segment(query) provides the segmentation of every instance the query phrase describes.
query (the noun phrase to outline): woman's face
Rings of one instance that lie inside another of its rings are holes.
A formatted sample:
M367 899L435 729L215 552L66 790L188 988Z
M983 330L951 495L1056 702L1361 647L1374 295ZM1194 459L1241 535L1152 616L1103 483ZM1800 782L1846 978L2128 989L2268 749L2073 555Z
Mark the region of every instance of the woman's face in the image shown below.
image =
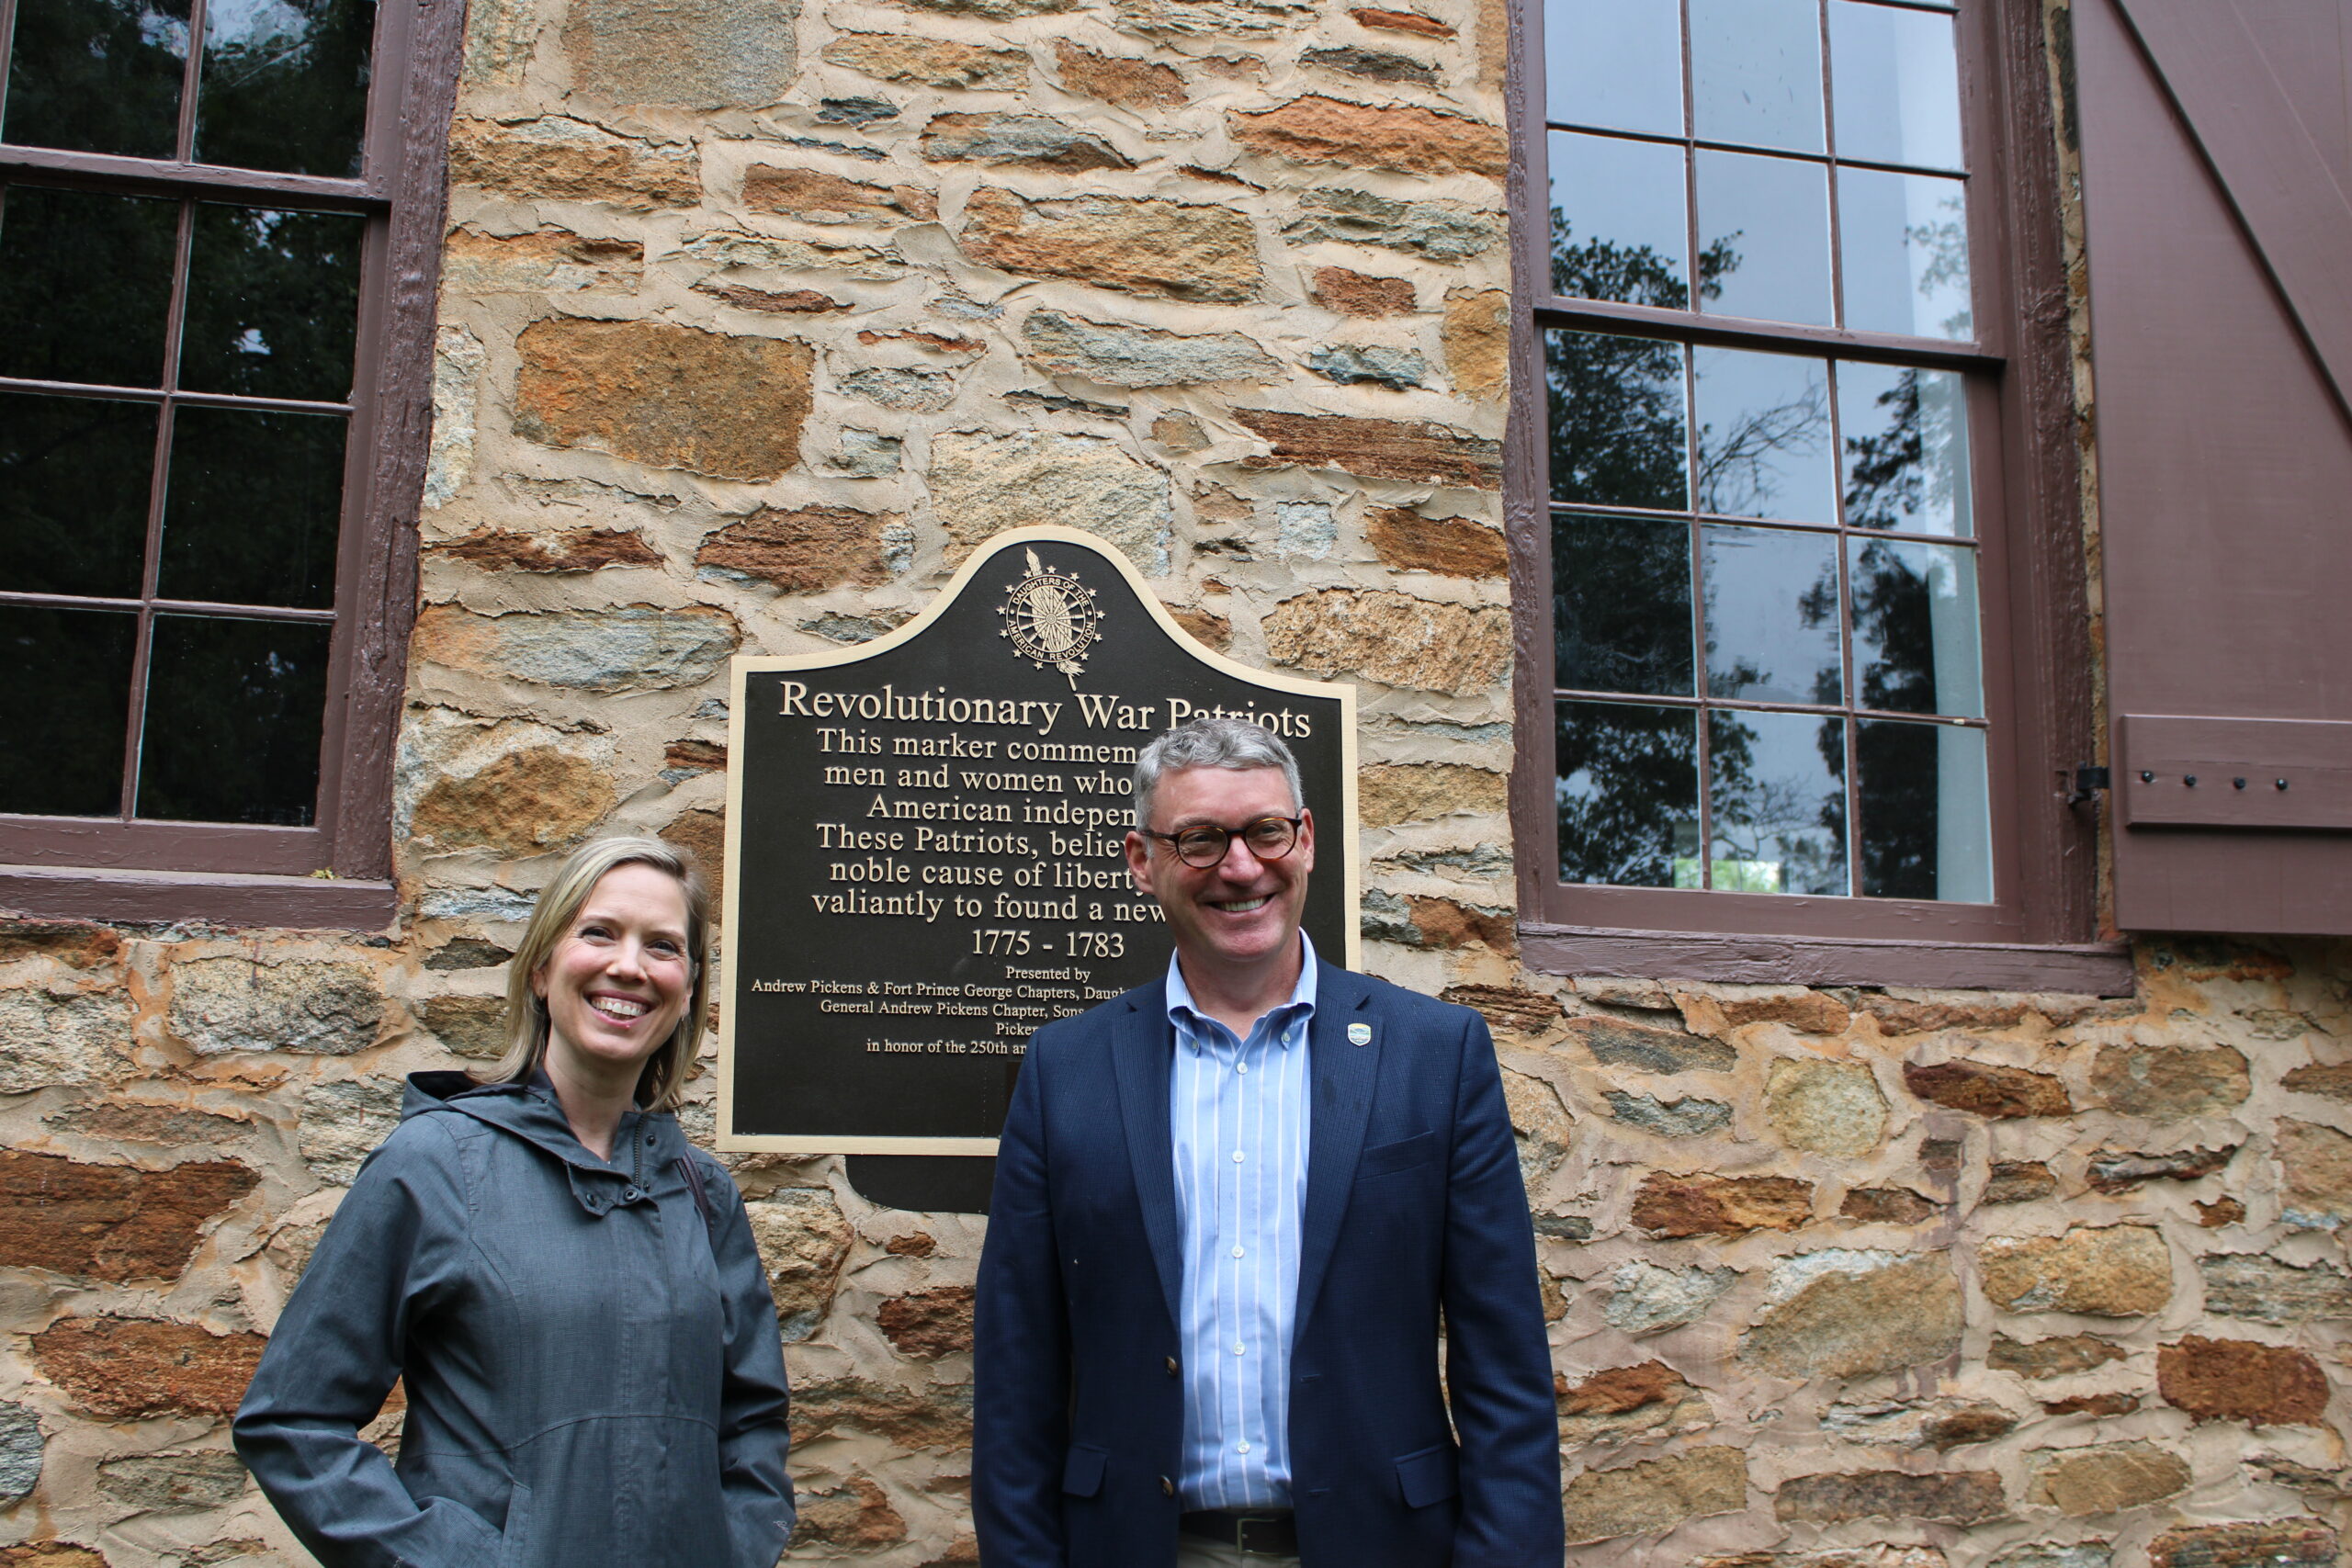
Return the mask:
M600 877L551 954L532 977L533 990L546 1004L550 1021L549 1064L577 1079L625 1078L631 1088L647 1057L674 1031L690 996L692 980L685 890L669 873L644 863L628 863Z

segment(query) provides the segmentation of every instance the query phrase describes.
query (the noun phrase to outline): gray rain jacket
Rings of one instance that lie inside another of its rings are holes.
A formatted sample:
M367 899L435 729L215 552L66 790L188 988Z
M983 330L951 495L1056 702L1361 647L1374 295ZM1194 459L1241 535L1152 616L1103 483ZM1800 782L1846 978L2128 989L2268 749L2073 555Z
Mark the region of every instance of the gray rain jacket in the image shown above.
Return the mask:
M689 1146L672 1114L625 1114L608 1163L577 1142L547 1081L479 1089L460 1073L413 1075L399 1127L362 1167L281 1316L234 1424L235 1446L282 1517L326 1568L772 1568L796 1519L786 1464L787 1392L775 1312L741 1198L722 1167ZM399 1377L408 1401L397 1466L356 1436ZM707 1224L680 1158L695 1159L710 1212Z

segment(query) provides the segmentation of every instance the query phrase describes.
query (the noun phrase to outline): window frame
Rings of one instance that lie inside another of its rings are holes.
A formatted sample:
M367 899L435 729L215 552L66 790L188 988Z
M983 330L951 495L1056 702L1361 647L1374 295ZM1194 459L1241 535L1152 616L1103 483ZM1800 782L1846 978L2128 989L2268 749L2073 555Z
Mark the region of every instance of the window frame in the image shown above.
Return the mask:
M431 0L379 0L360 175L349 179L0 143L0 175L14 183L185 199L208 197L364 216L359 296L315 819L308 828L0 814L0 909L101 919L207 919L232 923L381 928L392 919L391 766L416 604L418 520L431 428L433 355L448 134L457 94L464 7ZM0 73L12 39L18 0L0 0ZM9 379L9 389L87 394L85 389ZM12 603L74 604L76 596L11 595ZM201 15L191 17L190 55L200 54ZM135 401L161 402L163 392L130 389Z
M1512 148L1508 200L1513 226L1513 397L1505 449L1505 511L1513 590L1518 742L1510 787L1523 960L1543 970L1746 982L1987 987L2120 992L2131 987L2129 947L2098 938L2096 814L2069 799L2076 770L2099 757L2076 430L2058 133L2041 6L2032 0L1960 0L1956 18L1977 339L1965 344L1721 318L1635 305L1552 297L1543 0L1510 0L1511 46L1507 81ZM1996 902L1986 905L1561 884L1557 877L1548 437L1543 334L1559 326L1709 346L1774 349L1960 370L1967 377L1980 570Z

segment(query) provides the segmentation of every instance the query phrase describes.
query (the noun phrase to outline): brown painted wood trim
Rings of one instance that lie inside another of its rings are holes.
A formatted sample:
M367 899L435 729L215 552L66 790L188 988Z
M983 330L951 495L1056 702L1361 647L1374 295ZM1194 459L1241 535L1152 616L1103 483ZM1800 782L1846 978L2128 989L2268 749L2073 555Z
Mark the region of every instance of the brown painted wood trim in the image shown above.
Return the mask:
M2000 362L1974 344L1720 315L1701 318L1696 325L1690 313L1626 302L1585 300L1547 294L1534 302L1552 325L1589 327L1632 336L1696 344L1749 347L1770 342L1847 359L1902 364L1970 371L1997 368Z
M40 183L73 184L77 175L109 189L185 197L192 189L208 196L344 211L380 210L388 194L373 182L5 144L0 144L0 174L46 175Z
M164 866L193 874L234 874L304 876L329 865L331 837L323 829L96 818L0 816L0 837L7 862L53 867L80 866L96 873Z
M375 931L390 927L397 908L397 890L390 882L257 875L93 871L88 869L0 865L0 912L35 918L138 922L198 920L227 926L305 928Z
M1548 412L1540 327L1529 300L1550 296L1548 202L1534 184L1532 170L1549 165L1535 155L1546 135L1543 104L1528 86L1529 62L1544 59L1543 0L1507 0L1511 47L1507 51L1506 97L1510 145L1506 195L1514 276L1510 363L1510 400L1503 454L1503 502L1513 615L1513 715L1516 742L1508 794L1519 907L1540 910L1557 871L1556 818L1552 809L1554 648L1553 644L1546 428Z
M2060 945L1946 942L1852 938L1781 938L1698 933L1675 933L1521 923L1521 960L1533 969L1547 973L1691 980L1732 984L1848 985L2061 992L2112 997L2131 994L2134 975L2131 946L2123 942Z

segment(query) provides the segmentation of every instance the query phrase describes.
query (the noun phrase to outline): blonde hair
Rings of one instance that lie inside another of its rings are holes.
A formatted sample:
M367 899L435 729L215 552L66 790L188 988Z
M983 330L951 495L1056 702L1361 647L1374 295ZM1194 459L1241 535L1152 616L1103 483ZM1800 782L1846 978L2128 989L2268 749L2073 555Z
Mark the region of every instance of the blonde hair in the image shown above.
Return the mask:
M710 897L690 852L650 837L614 837L591 840L571 852L541 894L508 969L506 1021L509 1047L481 1078L488 1083L526 1082L543 1060L551 1024L546 1004L534 991L533 977L548 961L599 882L609 872L628 864L645 864L668 874L679 882L687 909L687 944L692 976L686 1006L674 1030L656 1049L644 1066L635 1094L637 1104L653 1111L675 1111L694 1069L706 1017L710 965Z

